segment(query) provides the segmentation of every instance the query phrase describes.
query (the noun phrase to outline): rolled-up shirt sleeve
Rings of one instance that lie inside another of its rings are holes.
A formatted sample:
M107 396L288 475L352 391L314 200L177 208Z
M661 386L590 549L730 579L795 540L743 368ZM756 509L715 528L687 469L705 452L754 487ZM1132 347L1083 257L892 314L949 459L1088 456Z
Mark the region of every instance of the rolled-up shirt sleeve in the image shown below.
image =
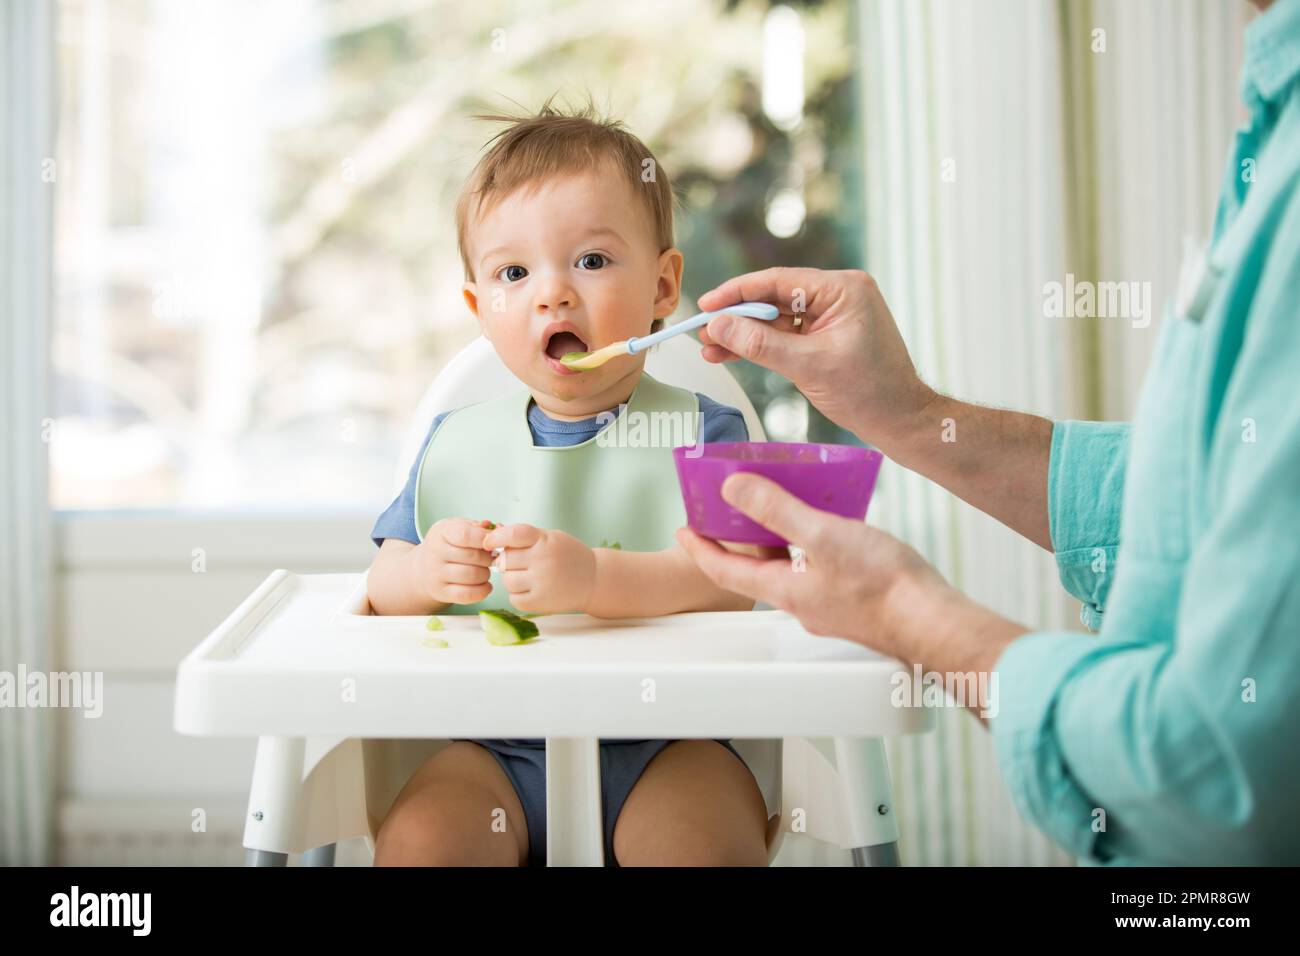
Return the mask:
M1295 390L1300 344L1294 290L1300 287L1300 242L1277 242L1272 248L1273 266L1250 284L1249 318L1236 338L1225 333L1223 348L1236 356L1210 387L1219 398L1217 412L1206 422L1195 533L1177 597L1174 633L1154 642L1136 623L1111 614L1101 638L1079 633L1035 633L1009 644L997 663L999 710L990 721L998 762L1020 813L1076 855L1093 861L1295 863L1300 844L1293 821L1300 769L1294 755L1300 732L1294 709L1295 688L1300 685L1300 401ZM1300 199L1292 205L1293 240L1300 232ZM1097 499L1114 492L1098 486Z
M1054 422L1051 443L1048 483L1049 526L1060 580L1067 591L1082 601L1081 621L1090 631L1100 630L1107 595L1117 559L1125 468L1131 426L1127 423L1072 421Z

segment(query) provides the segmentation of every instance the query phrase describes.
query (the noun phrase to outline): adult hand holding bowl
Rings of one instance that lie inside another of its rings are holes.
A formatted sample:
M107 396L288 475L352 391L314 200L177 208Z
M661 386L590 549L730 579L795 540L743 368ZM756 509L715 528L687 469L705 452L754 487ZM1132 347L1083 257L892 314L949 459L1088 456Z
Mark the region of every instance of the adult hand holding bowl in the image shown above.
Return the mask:
M921 382L883 297L871 277L859 271L775 268L734 278L699 299L699 308L715 312L736 301L769 302L781 310L771 323L720 314L700 330L704 358L716 362L744 358L786 376L821 413L881 451L834 446L806 446L827 452L733 451L677 459L687 510L697 509L677 535L680 545L716 585L792 613L813 634L851 639L906 661L950 671L991 669L1002 649L1027 629L988 611L954 589L913 549L862 520L882 455L935 481L1031 539L1050 548L1045 506L1046 464L1052 424L1042 419L969 405L940 395ZM862 469L859 487L839 489L830 472L841 467ZM851 494L838 504L800 491L822 483ZM723 549L719 540L762 544L765 558ZM792 477L764 455L793 457L784 464L815 477ZM943 442L944 428L959 421L962 441ZM783 542L801 549L796 558L770 547ZM848 502L865 487L865 497Z
M893 579L885 562L874 568L872 562L882 557L881 548L871 546L873 537L888 542L907 563L925 567L912 550L863 523L883 456L873 449L829 444L738 442L703 445L701 455L686 446L673 450L690 530L678 531L678 540L704 571L721 587L765 601L796 615L810 633L855 638L879 647L879 639L868 642L863 628L882 618L876 607ZM760 546L764 559L729 552L709 539ZM801 549L793 558L786 551L788 544Z
M736 471L721 481L720 492L729 513L772 535L772 539L801 549L794 559L782 552L764 550L765 558L730 552L711 539L689 528L678 529L677 540L699 566L719 587L766 602L795 616L811 634L851 639L896 657L904 657L898 629L900 584L912 576L946 589L946 583L914 550L856 517L846 517L815 508L774 481L757 473ZM739 526L725 531L726 539L750 534ZM879 463L878 452L876 460L861 462L873 474ZM720 519L716 509L707 520Z
M673 452L689 526L705 538L782 548L790 542L781 534L756 522L727 503L720 494L723 483L731 474L748 473L764 476L813 508L859 521L864 520L882 460L880 451L855 446L766 442L730 442L678 447Z

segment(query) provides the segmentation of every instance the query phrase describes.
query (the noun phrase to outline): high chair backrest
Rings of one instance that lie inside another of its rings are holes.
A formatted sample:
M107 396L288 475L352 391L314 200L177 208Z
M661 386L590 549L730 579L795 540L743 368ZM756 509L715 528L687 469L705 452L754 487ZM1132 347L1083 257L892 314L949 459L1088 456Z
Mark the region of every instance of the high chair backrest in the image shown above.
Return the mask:
M434 419L439 413L496 397L508 390L523 387L500 359L488 341L480 335L455 356L429 386L418 406L406 433L396 466L394 496L403 488L414 460ZM680 335L651 348L644 367L650 375L663 383L701 393L718 403L736 408L742 412L752 441L766 441L759 416L739 384L724 365L710 363L701 357L699 343L688 335Z

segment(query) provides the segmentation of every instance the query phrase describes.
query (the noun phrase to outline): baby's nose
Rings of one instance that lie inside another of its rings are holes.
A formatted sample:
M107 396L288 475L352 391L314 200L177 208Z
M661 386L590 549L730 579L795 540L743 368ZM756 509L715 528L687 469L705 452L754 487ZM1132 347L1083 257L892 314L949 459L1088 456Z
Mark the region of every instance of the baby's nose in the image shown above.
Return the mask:
M567 309L573 308L574 303L572 297L568 296L554 296L556 297L539 299L536 303L536 308L539 314L548 314L562 308Z
M561 307L570 308L574 306L576 297L571 286L566 282L555 279L550 279L539 282L535 302L535 307L539 313L547 313Z

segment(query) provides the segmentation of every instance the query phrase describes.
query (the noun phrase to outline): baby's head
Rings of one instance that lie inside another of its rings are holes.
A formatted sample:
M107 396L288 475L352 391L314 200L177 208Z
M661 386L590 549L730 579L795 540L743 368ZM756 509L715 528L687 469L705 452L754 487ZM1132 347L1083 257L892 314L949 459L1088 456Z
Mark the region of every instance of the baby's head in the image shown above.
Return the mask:
M596 118L592 106L565 115L548 104L532 117L486 116L481 118L508 122L470 175L457 204L458 241L465 272L464 298L500 357L548 411L570 416L596 414L625 399L641 372L645 354L617 357L594 371L572 372L557 361L565 353L590 350L658 330L679 302L683 257L673 244L673 194L668 176L648 148L619 123Z

